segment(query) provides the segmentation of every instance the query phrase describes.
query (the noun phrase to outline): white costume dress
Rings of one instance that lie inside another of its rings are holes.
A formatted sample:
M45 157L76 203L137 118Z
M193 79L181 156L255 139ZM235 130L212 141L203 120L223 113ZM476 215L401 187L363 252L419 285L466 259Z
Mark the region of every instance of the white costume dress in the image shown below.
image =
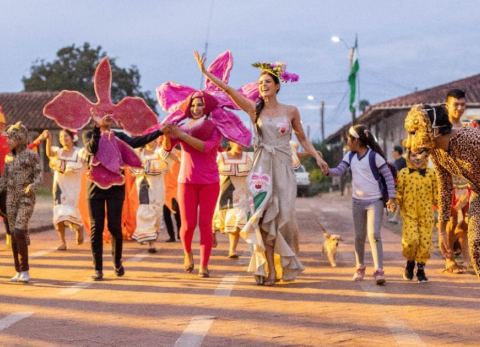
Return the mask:
M168 172L171 161L168 157L168 152L164 150L160 146L150 153L146 153L144 149L139 150L139 155L142 161L143 169L137 170L133 170L136 176L136 185L139 201L139 205L136 216L136 228L132 238L139 242L153 241L157 239L158 235L163 224L164 186L164 177Z
M83 150L73 146L73 151L69 153L65 152L63 148L53 146L52 151L54 155L50 160L50 167L54 170L53 187L53 197L54 201L53 216L53 223L55 227L60 223L73 224L81 226L82 224L79 208L80 189L81 185L81 179L84 167Z

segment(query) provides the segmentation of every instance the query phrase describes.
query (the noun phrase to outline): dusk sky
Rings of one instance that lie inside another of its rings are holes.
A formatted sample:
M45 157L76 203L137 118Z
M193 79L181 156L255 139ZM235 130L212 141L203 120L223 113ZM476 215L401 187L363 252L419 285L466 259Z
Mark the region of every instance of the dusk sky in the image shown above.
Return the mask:
M100 45L122 67L136 65L141 72L143 89L152 91L164 81L171 80L195 87L199 87L200 75L193 59L192 49L203 51L209 26L208 62L227 48L233 52L235 63L231 76L231 85L237 86L256 79L259 73L249 65L256 61L285 61L289 71L300 74L301 82L284 87L279 95L280 101L299 106L305 126L310 126L312 139L319 138L318 105L321 99L326 102L326 134L331 133L350 120L347 101L348 50L344 45L331 43L331 35L339 35L352 46L357 32L359 41L360 81L360 97L373 103L472 75L480 72L480 10L478 1L414 0L391 1L371 0L354 1L326 0L265 1L255 0L198 0L146 1L105 0L101 1L1 0L1 18L0 93L23 90L21 77L29 74L30 65L37 59L53 60L58 49L71 44L82 45L85 41L94 46ZM308 101L307 95L313 95L316 100Z

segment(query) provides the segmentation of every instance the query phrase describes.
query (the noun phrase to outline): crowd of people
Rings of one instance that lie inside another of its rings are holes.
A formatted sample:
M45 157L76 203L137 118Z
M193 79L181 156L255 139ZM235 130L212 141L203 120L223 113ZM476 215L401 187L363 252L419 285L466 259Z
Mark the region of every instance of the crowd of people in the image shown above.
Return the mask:
M93 280L103 280L103 239L111 236L114 273L121 278L126 272L121 258L124 237L148 245L148 252L155 253L160 231L167 228L168 242L182 241L184 271L192 273L195 267L192 245L195 229L200 231L200 258L198 262L198 277L210 277L209 259L216 242L216 232L227 233L229 242L228 258L238 258L237 247L241 238L249 245L250 253L249 270L258 285L272 286L280 280L292 281L305 269L299 258L299 233L295 210L296 186L293 168L300 161L291 140L294 133L305 153L299 154L311 156L325 176L339 176L352 172L352 211L355 241L355 269L352 280L361 281L366 275L365 244L369 239L374 266L373 278L378 285L385 285L381 228L385 208L392 213L391 222L402 220L402 251L406 260L404 279L413 280L415 272L419 283L428 281L424 268L431 254L436 208L438 212L439 245L445 260L445 271L458 272L473 271L480 276L480 208L478 196L480 191L479 156L480 132L472 127L461 126L460 119L465 109L465 93L459 89L450 91L443 106L420 105L412 108L405 119L406 139L402 145L394 148L394 165L390 164L369 128L362 124L352 125L347 134L347 151L339 164L331 169L305 135L298 108L281 103L277 96L283 83L297 81L299 76L286 71L285 63L254 63L260 71L259 80L236 89L227 84L234 59L228 50L206 67L204 59L196 51L194 57L200 71L206 78L205 88L200 90L170 82L163 83L157 90L160 105L168 114L161 123L151 120L152 111L138 98L126 98L117 104L111 102L105 80L111 79L108 62L101 61L94 78L98 104L90 104L68 91L64 91L45 106L44 114L62 126L58 140L59 146L54 146L51 133L44 131L32 144L28 144L27 129L20 122L10 126L0 135L0 207L13 253L16 274L10 281L29 282L28 246L29 242L28 225L35 203L35 193L40 181L39 157L32 149L44 141L51 168L54 172L53 187L53 223L60 239L59 251L67 251L66 229L74 231L77 245L83 243L85 231L89 231L94 269ZM253 135L232 110L244 110L253 125ZM67 109L80 112L81 122L62 115ZM90 123L93 127L83 131L83 148L79 148L77 132ZM135 137L111 128L118 125ZM252 136L254 152L247 152ZM82 204L88 212L86 216L81 213ZM457 260L456 251L461 253L462 262ZM124 231L127 225L133 226L129 232ZM0 118L3 129L7 120Z

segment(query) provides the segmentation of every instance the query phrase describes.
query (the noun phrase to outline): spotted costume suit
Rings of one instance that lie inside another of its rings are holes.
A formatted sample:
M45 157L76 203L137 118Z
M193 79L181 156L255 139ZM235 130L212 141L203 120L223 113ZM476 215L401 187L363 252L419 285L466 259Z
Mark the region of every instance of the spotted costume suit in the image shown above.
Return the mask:
M437 183L435 171L429 168L416 170L411 168L404 168L398 173L397 190L397 197L400 207L403 225L402 234L402 249L404 257L408 260L425 264L430 257L430 252L432 241L432 237L434 222L434 217L432 207L437 203Z
M12 153L6 157L4 174L0 179L0 191L6 190L7 195L6 202L6 209L8 221L12 234L12 248L15 266L17 272L24 271L28 271L29 267L28 262L28 223L33 213L35 202L35 193L40 180L40 168L38 155L27 148L27 129L19 122L8 128L7 133L9 138L16 143L16 147L12 149Z
M431 155L432 160L437 170L439 182L438 186L440 194L439 206L440 210L440 220L447 222L449 219L451 211L451 199L453 186L452 179L452 175L460 176L466 179L470 184L472 191L470 202L468 228L468 240L472 265L477 275L480 276L480 171L479 167L480 159L480 130L473 128L462 128L453 133L449 141L449 147L447 152L441 149L433 149Z

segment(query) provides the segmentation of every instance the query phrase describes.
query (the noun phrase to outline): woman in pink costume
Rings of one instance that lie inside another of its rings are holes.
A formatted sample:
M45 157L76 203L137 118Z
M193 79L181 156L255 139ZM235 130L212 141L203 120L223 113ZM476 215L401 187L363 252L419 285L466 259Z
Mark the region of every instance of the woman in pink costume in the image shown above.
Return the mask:
M162 130L170 139L170 143L165 147L168 151L179 141L182 147L181 162L177 197L181 216L181 227L180 234L184 250L184 263L185 271L192 272L194 268L192 248L191 247L194 231L198 223L200 231L200 260L199 277L209 277L208 263L213 243L213 234L212 222L219 191L219 173L216 161L217 150L223 137L247 146L251 138L251 134L236 115L224 108L233 107L229 101L217 94L219 90L212 84L207 82L205 90L198 91L191 88L168 82L160 86L157 91L159 100L164 110L170 113L163 123L167 124ZM231 53L227 51L218 57L208 69L221 78L227 79L232 65Z
M240 234L254 248L248 270L254 273L257 284L274 285L276 279L293 280L304 269L298 257L298 229L295 210L296 184L292 165L290 140L293 131L304 149L316 159L317 165L326 168L326 164L306 137L304 133L299 112L296 107L279 103L276 96L280 89L280 82L295 81L299 79L297 75L286 72L284 64L257 63L253 65L262 70L256 87L261 97L256 102L246 97L213 74L205 68L203 58L195 51L195 58L202 73L244 111L249 115L256 130L256 142L253 167L248 177L251 211L248 221ZM275 258L280 263L277 270L275 264Z

